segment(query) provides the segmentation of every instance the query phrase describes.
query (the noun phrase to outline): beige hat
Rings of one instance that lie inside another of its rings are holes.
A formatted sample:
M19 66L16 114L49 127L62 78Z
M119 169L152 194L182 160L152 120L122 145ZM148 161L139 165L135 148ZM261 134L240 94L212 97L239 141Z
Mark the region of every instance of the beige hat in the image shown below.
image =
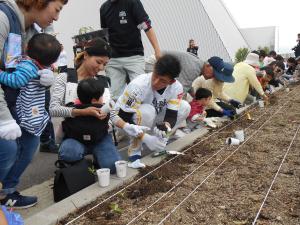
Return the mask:
M254 53L249 53L246 58L244 62L250 65L257 67L259 67L259 55Z

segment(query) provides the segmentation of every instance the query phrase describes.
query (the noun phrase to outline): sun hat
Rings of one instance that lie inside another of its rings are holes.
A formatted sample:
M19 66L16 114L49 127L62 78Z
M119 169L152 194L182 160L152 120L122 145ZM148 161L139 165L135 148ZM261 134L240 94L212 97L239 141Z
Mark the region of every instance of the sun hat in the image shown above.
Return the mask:
M235 80L233 76L232 75L233 71L233 67L232 64L224 62L220 57L214 56L209 59L208 58L208 63L213 67L214 77L218 80L229 83L233 83Z
M249 53L244 61L244 63L246 63L253 66L257 67L261 66L259 64L259 55L254 53Z

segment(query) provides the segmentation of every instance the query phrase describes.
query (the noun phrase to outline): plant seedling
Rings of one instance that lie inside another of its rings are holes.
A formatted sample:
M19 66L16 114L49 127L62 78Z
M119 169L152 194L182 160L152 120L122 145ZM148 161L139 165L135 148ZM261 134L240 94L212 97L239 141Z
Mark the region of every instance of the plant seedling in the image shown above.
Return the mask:
M120 192L119 194L118 192L118 197L123 198L121 199L125 199L126 195L126 193L124 192Z
M110 207L111 210L115 213L122 214L123 211L120 207L119 209L119 205L116 203L111 203L109 207Z
M96 175L96 170L93 164L91 167L88 167L88 170L91 174Z

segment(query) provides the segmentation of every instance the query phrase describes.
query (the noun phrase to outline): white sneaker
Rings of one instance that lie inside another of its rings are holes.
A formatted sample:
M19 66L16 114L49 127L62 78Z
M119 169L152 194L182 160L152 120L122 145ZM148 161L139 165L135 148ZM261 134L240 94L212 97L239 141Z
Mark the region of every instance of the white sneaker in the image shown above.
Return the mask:
M140 162L140 159L138 159L133 162L128 163L128 167L135 169L141 168L145 168L147 166L145 164Z

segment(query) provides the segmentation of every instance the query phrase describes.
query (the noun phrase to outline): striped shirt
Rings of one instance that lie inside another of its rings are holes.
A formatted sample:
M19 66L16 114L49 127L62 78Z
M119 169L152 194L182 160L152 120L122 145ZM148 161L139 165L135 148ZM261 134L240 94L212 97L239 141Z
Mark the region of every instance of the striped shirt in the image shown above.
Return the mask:
M51 97L50 105L49 110L51 117L65 117L63 118L69 117L73 117L72 114L72 110L75 108L71 106L66 106L66 102L67 82L67 73L60 73L56 78L56 79ZM120 118L114 110L110 114L110 118L112 121L114 123L120 119ZM74 96L73 103L77 98L77 96Z
M42 86L39 79L33 79L24 87L21 88L20 93L17 99L16 104L16 108L18 117L20 121L20 127L24 128L28 132L36 136L40 136L45 128L49 120L49 116L45 108L45 95L46 87Z

